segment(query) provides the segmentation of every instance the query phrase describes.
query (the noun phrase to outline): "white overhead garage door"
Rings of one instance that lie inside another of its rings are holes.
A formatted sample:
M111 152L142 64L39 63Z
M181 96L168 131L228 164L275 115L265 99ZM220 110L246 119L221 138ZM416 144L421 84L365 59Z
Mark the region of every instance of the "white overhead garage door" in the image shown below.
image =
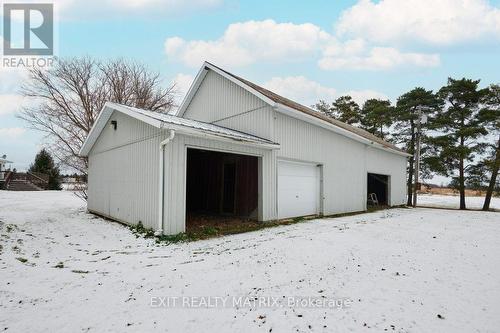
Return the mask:
M302 163L286 161L278 161L278 216L280 219L294 217L318 214L320 207L319 203L320 195L320 169L316 164Z

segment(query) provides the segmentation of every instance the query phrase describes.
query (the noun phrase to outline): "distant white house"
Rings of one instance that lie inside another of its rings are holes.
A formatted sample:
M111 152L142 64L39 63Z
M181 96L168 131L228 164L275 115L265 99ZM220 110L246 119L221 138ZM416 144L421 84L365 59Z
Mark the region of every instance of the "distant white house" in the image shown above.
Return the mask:
M184 232L192 214L233 215L264 221L310 215L325 215L366 210L368 194L374 193L381 204L404 205L406 192L405 182L407 153L367 132L324 116L313 110L274 93L206 62L200 70L176 115L162 114L111 103L105 105L79 153L89 158L88 181L88 210L130 224L141 223L165 234Z
M11 168L7 168L7 165L10 165L14 162L7 160L7 155L4 155L0 157L0 181L4 180L6 175L6 170Z

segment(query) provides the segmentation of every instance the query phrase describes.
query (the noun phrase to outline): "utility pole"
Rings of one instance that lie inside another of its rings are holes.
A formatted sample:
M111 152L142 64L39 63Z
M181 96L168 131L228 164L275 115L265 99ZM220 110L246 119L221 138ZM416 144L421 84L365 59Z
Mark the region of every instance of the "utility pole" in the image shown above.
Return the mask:
M427 108L421 106L417 106L417 139L414 159L415 161L414 183L413 192L413 207L417 207L417 190L419 181L420 161L421 137L421 124L425 124L427 121L427 115L422 112Z

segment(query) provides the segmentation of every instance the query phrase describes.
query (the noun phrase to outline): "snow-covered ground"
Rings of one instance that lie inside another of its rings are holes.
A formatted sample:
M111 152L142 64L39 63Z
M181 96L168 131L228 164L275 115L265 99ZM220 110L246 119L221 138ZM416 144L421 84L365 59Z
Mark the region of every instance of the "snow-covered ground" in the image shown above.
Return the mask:
M424 195L420 194L418 197L418 205L421 206L433 207L454 208L459 208L460 200L459 196L432 195ZM481 209L483 205L484 201L484 197L466 197L466 209ZM490 207L491 209L500 210L500 198L496 197L491 198Z
M164 246L134 236L126 227L87 214L81 201L68 192L0 192L0 329L9 332L65 332L88 331L142 332L156 330L176 332L349 332L395 331L400 332L499 332L500 322L500 213L427 209L396 209L341 218L318 220L204 241ZM213 306L216 298L181 298L185 296L244 297L274 297L268 307L241 303L236 307L231 306L232 298L225 307L199 307L191 301L211 300ZM329 303L321 303L321 307L288 306L283 300L304 300L342 301L336 309ZM157 298L168 296L190 301L193 308L177 306L168 307Z

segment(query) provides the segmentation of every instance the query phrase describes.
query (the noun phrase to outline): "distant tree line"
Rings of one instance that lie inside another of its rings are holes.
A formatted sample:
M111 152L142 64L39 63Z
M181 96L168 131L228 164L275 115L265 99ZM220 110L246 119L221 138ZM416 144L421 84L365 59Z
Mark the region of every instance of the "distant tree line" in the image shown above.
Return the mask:
M75 173L69 174L61 174L61 179L65 180L69 178L71 178L75 180L77 182L82 182L86 183L87 181L87 175L85 174L81 174Z
M500 195L500 187L497 181L500 162L500 86L495 83L484 89L479 88L479 80L449 78L446 85L435 92L418 87L401 95L393 105L390 100L369 99L361 107L349 96L341 96L330 104L322 100L313 106L318 111L328 116L361 128L377 136L404 148L411 156L408 160L407 186L408 190L407 204L411 206L414 183L415 161L414 156L416 147L418 110L423 110L429 121L421 127L421 171L424 179L429 178L434 174L452 177L450 185L460 192L460 209L466 209L465 198L465 189L486 190L486 195L482 210L489 210L492 194Z

